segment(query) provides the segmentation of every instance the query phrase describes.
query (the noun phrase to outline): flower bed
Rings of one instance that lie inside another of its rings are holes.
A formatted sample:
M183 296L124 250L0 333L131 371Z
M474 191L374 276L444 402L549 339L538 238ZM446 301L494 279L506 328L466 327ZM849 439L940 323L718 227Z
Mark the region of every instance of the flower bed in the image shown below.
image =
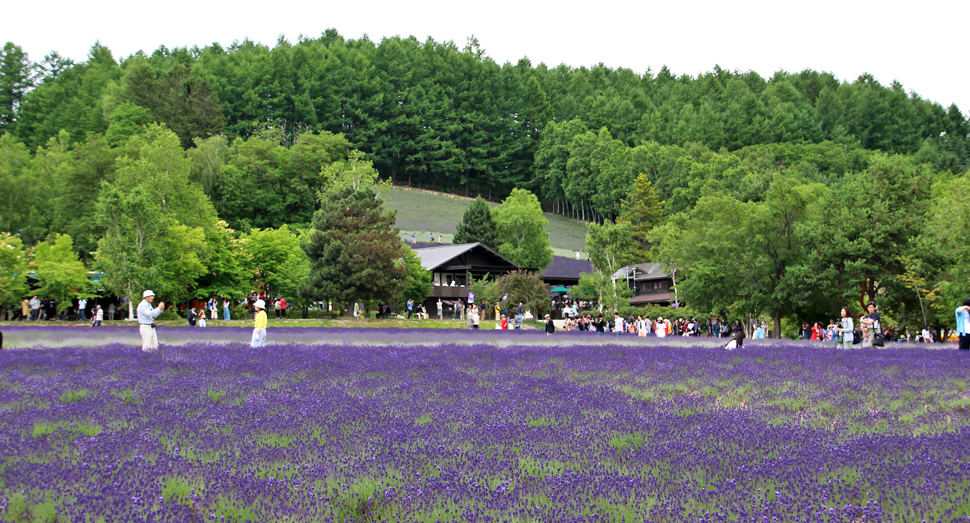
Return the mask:
M108 521L742 521L966 521L970 511L966 493L970 469L970 372L965 354L944 350L838 351L795 343L758 345L733 354L706 347L648 343L626 345L592 336L546 337L539 332L513 333L503 345L493 332L463 333L455 344L438 332L323 329L257 351L237 341L237 333L208 330L213 340L165 343L160 354L146 354L127 344L24 349L0 352L0 513L9 520Z

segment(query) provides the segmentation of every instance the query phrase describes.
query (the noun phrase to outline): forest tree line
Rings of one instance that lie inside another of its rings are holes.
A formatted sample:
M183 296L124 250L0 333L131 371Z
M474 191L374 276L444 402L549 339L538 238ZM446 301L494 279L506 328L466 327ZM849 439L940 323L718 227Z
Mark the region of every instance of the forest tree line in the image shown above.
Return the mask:
M967 273L967 170L970 163L970 124L959 108L925 100L896 82L886 87L867 74L846 82L822 71L779 72L766 79L756 73L715 69L697 76L675 76L666 68L641 74L622 68L533 65L527 58L499 65L471 38L466 46L412 38L346 39L330 29L318 37L266 46L246 40L229 45L155 50L116 60L108 48L95 43L86 62L74 63L53 53L34 63L13 43L5 44L0 62L0 189L3 193L1 226L32 246L52 233L69 233L82 259L90 260L110 221L96 203L110 196L102 187L123 187L146 147L184 150L178 166L211 204L195 210L207 217L172 215L184 225L221 218L237 234L292 225L307 229L320 205L318 194L337 173L365 161L387 182L502 200L516 188L530 189L547 210L606 225L624 221L623 200L635 192L640 173L663 208L656 230L636 230L635 251L681 271L684 294L697 305L737 313L824 314L837 302L890 298L901 315L913 317L937 300L937 317L943 320L946 301L970 289ZM177 137L171 144L158 124Z

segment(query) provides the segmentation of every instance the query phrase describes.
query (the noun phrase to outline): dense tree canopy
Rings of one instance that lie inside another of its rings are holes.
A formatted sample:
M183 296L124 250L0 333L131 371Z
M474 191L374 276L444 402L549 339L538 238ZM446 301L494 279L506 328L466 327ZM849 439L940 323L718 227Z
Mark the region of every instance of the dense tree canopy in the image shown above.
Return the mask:
M148 287L178 295L245 292L274 264L286 264L294 287L302 281L308 261L295 255L260 266L244 243L261 235L284 235L291 255L295 237L314 238L305 247L333 232L310 223L346 191L380 193L389 182L505 201L493 214L498 234L494 247L521 266L542 268L551 256L541 209L586 222L623 225L634 241L622 261L658 261L677 279L676 292L692 306L740 314L817 316L873 299L902 322L919 316L946 322L950 302L970 293L966 240L970 121L961 109L926 100L895 82L884 86L867 73L849 81L821 71L778 72L767 79L753 72L713 70L694 76L675 76L668 68L641 74L622 68L494 62L473 38L465 45L403 37L346 39L331 28L317 38L281 39L272 47L243 40L226 47L161 48L116 60L109 49L96 42L85 61L74 63L52 53L35 63L12 41L0 50L0 229L19 239L30 264L34 246L52 234L68 234L81 261L106 272L102 282L111 292L131 296ZM388 299L395 289L376 290L357 281L358 298ZM334 287L327 298L350 300L353 296ZM343 265L344 273L370 269Z

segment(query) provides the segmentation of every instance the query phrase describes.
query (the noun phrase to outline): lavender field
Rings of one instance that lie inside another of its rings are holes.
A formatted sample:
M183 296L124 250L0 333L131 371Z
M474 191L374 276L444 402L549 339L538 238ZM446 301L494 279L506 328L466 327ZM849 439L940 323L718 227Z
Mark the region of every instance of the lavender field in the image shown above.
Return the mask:
M637 521L850 522L970 521L970 356L957 351L910 348L846 351L795 342L757 345L726 353L701 340L596 337L583 333L420 331L361 329L298 329L272 330L267 348L249 349L246 329L207 330L203 342L197 329L163 329L160 354L141 353L127 329L3 329L16 348L0 352L0 515L11 521L319 521L630 522Z

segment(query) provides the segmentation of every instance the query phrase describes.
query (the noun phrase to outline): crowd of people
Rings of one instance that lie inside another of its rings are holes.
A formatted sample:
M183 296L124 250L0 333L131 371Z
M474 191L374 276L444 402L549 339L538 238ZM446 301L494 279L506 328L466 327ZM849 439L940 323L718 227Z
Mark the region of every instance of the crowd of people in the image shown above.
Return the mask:
M730 338L724 348L730 350L741 347L747 334L741 322L722 322L715 316L705 323L694 318L673 320L659 316L656 320L630 315L626 318L615 312L611 316L600 313L580 315L575 302L568 310L562 327L566 331L585 331L605 334L667 337L672 336L704 336L716 338ZM886 341L912 341L908 328L900 332L893 328L883 329L875 303L868 303L866 315L856 316L845 306L840 311L840 320L830 320L825 328L819 322L802 324L799 334L805 340L834 341L839 349L851 349L854 344L864 348L883 346ZM468 329L479 329L482 321L492 312L496 330L520 330L529 315L521 303L510 310L504 301L491 308L485 303L479 305L458 300L451 306L454 320L466 319ZM154 322L166 308L163 302L153 307L154 293L147 289L136 310L143 351L155 351L158 345ZM254 293L243 302L254 312L254 326L251 347L265 346L267 332L267 304L265 297ZM211 298L203 302L194 302L187 307L186 317L190 326L206 326L207 314L213 321L218 318L218 300ZM956 331L960 350L970 350L970 297L955 309ZM22 301L21 319L37 321L44 318L42 303L37 296ZM286 319L287 303L283 297L275 297L268 303L278 319ZM429 318L424 306L409 299L406 305L407 317ZM100 304L93 307L90 318L93 327L101 326L105 312ZM926 325L915 341L931 342L935 340L935 333ZM755 324L751 338L764 340L767 329L765 324ZM87 320L87 301L80 300L77 307L79 319ZM230 300L222 298L223 320L231 320ZM549 314L544 317L546 334L552 334L557 330ZM440 298L437 302L437 318L443 321L445 313L444 303ZM378 317L391 315L390 306L379 308ZM109 312L113 315L117 309L111 302ZM359 313L355 305L355 316Z
M838 347L848 349L855 345L867 348L884 346L886 341L901 342L930 343L943 341L938 331L929 325L924 325L920 330L913 332L906 326L900 327L892 326L886 327L881 324L879 312L875 303L867 303L866 313L861 315L855 314L847 307L841 308L839 320L832 319L827 322L803 322L796 336L805 340L835 342Z

